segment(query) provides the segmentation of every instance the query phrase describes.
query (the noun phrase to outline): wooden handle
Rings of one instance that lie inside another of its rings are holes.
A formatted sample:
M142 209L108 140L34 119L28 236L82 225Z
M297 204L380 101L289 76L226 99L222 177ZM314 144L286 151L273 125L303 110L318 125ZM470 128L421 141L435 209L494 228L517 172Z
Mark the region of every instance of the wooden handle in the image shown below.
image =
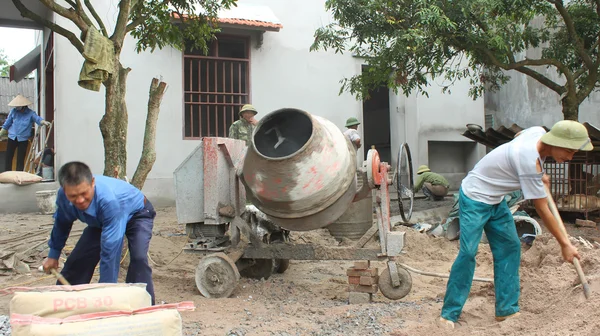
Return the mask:
M547 185L544 185L547 196L550 209L557 222L560 229L564 234L567 239L569 237L561 217L554 201L550 190ZM578 258L574 258L573 261L574 266L578 275L584 291L584 296L588 299L590 298L591 292L587 281L584 273L582 269Z
M65 285L70 286L70 283L66 280L62 274L58 273L56 269L51 269L51 273L56 277L61 284Z

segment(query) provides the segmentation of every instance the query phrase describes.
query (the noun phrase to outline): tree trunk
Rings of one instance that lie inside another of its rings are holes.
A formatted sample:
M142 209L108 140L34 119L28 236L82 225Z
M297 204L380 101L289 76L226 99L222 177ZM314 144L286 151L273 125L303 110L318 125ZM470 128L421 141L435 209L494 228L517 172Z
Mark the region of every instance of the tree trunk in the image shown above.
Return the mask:
M142 190L144 183L156 160L155 142L156 136L156 129L158 117L160 111L160 107L166 88L166 83L161 81L159 84L159 79L153 78L150 88L149 93L148 107L142 152L138 165L132 180L132 184L140 190Z
M579 105L576 101L576 97L570 99L570 97L565 97L562 101L562 111L564 119L565 120L569 120L578 121L578 112Z
M127 141L128 114L125 100L127 76L131 69L122 67L119 59L116 55L114 60L115 68L113 72L107 80L103 83L106 89L105 104L105 113L99 124L104 143L104 175L108 176L112 176L116 175L121 178L126 177L127 161L127 151L126 147Z

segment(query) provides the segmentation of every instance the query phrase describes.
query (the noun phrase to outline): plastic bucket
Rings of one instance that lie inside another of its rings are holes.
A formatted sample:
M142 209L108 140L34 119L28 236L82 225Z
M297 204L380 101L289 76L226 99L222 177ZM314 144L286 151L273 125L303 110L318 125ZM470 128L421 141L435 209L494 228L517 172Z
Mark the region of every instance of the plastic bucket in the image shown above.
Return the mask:
M36 197L37 205L40 210L42 214L53 214L56 210L56 200L57 190L46 190L42 191L36 191Z

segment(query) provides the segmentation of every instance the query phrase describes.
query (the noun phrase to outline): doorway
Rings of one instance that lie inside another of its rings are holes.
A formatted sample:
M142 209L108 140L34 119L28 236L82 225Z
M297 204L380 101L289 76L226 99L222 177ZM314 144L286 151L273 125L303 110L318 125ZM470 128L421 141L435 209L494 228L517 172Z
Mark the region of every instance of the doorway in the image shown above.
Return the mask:
M389 90L386 85L382 85L377 88L369 91L370 98L363 101L363 117L364 151L365 161L369 149L373 146L378 151L381 161L392 163L391 146L390 119L390 103ZM367 66L362 65L362 72L366 72Z

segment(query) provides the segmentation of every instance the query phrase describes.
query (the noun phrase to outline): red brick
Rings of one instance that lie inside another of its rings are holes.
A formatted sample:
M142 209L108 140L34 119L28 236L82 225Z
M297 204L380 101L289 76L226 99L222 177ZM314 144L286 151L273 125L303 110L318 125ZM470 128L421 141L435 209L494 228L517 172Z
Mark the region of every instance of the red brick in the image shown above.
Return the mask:
M352 267L356 270L365 270L369 269L370 265L370 261L355 261L354 263L354 267Z
M359 276L357 277L364 276L374 276L378 275L378 268L372 268L365 270L357 270L353 268L349 268L348 270L347 268L347 276Z
M378 276L369 277L363 276L362 275L359 279L359 284L361 285L365 285L369 286L372 285L377 284L378 280Z
M374 294L377 293L378 289L378 286L376 285L367 286L357 285L349 285L349 292L353 292L368 293Z
M360 278L362 277L356 276L349 276L348 279L348 283L350 284L359 285L360 283Z

